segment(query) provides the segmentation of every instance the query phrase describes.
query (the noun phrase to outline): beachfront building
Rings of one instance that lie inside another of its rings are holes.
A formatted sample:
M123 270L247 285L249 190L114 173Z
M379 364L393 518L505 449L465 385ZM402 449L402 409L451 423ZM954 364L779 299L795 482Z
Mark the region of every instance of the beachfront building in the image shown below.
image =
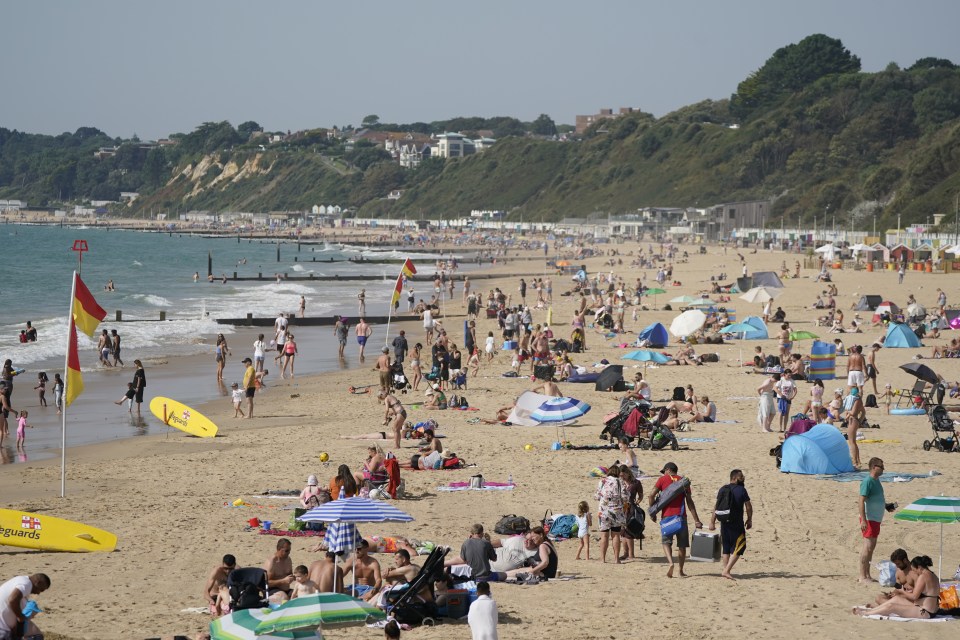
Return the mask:
M19 200L0 200L0 212L5 213L16 213L27 207L27 203Z
M764 231L771 208L771 200L756 200L718 204L708 208L704 225L704 231L708 239L717 240L729 238L734 230L745 228L758 228Z

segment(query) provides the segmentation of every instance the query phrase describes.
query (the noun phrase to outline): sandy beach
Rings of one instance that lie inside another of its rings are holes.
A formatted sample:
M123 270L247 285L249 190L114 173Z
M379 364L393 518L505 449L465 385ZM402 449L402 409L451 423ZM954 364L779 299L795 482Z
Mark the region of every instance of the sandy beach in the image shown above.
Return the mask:
M365 458L366 442L342 440L337 436L380 430L383 411L374 394L350 395L348 387L376 383L373 366L384 328L379 326L364 366L358 366L353 337L347 346L348 369L285 381L274 378L268 393L257 399L255 420L235 420L229 399L221 398L197 407L218 424L221 436L209 442L175 432L69 449L68 498L60 499L58 459L0 467L0 487L9 508L82 521L118 534L117 552L85 555L27 552L7 546L0 555L3 576L46 572L53 586L38 598L44 612L37 622L43 630L68 639L137 639L177 633L192 635L209 627L210 616L181 610L205 605L201 593L205 577L225 553L235 554L241 566L260 566L273 552L277 538L246 529L250 517L286 524L290 501L259 498L265 490L302 489L307 475L318 474L323 485L343 463L358 471ZM646 375L655 399L667 398L674 386L690 384L717 403L722 424L699 424L679 437L711 440L682 443L687 451L637 451L647 494L665 461L673 461L690 480L701 519L708 519L717 491L733 468L743 468L755 511L746 554L736 567L737 583L719 578L719 563L687 563L688 578L668 580L657 527L649 522L642 551L623 565L601 564L595 531L590 560L575 560L577 540L558 543L563 578L534 586L494 585L502 638L608 638L644 634L684 638L775 638L791 627L830 637L903 637L903 625L859 619L848 613L851 606L873 601L880 587L856 583L861 536L857 520L857 484L779 473L769 453L778 435L759 431L755 390L763 378L736 365L741 351L747 360L756 344L774 350L775 339L698 346L698 353L718 353L718 364L648 367ZM361 525L363 535L402 535L459 548L474 521L490 529L503 514L521 514L537 525L545 512L572 513L583 499L595 510L593 467L614 463L617 451L551 451L556 429L466 423L472 417L492 418L496 409L533 385L529 377L504 378L512 357L502 352L462 392L479 412L409 410L410 421L437 418L447 447L474 466L450 472L403 472L408 496L394 504L415 517L413 524ZM925 495L956 495L960 456L921 449L932 433L926 416L889 416L873 408L867 438L892 441L861 445L861 458L883 457L888 472L943 474L902 483L885 483L886 499L904 505ZM839 293L836 304L851 319L850 305L864 294L878 294L904 306L908 293L932 308L938 286L956 303L960 290L952 275L912 273L898 286L896 271L832 271ZM656 300L659 307L672 297L709 290L710 276L725 270L729 283L741 270L736 251L713 247L675 267L673 278L683 282ZM885 518L874 561L885 560L896 547L938 559L939 526L895 521ZM627 310L627 334L610 340L589 332L587 353L572 355L575 364L590 366L604 358L625 364L625 378L635 371L618 344L634 341L638 330L657 320L668 326L676 311L648 310L633 323ZM567 439L577 445L598 444L604 414L617 409L620 394L597 392L592 385L559 384L564 393L590 403L594 409L565 431ZM777 301L794 328L836 338L813 324L819 312L809 308L824 285L813 281L817 271L805 268ZM882 349L878 354L879 383L909 389L914 379L896 367L950 340L951 332L919 349ZM542 262L530 259L492 268L502 279L479 281L474 287L485 291L497 285L516 300L519 278L543 277ZM558 295L571 287L568 277L554 276L553 328L558 337L568 337L574 298ZM515 480L514 491L437 492L437 487L478 473L490 481ZM750 272L773 270L802 256L742 250ZM466 622L446 622L434 628L421 628L404 635L429 640L471 637ZM943 579L952 577L960 557L957 528L945 527ZM457 282L456 302L447 305L447 326L456 343L462 342L461 282ZM231 337L233 377L239 377L239 357L258 332L241 328ZM949 381L960 379L960 359L923 360ZM390 340L403 327L412 344L423 339L421 324L403 316L390 329ZM306 552L315 539L293 538L292 562L306 565L320 556ZM631 284L640 276L649 285L655 272L628 268L629 256L613 270ZM376 638L382 633L361 627L332 630L329 638ZM918 637L946 637L941 624L911 624L907 632ZM845 345L869 344L881 337L881 330L866 328L863 334L843 334ZM740 320L761 310L735 296L730 304ZM302 328L311 341L333 338L329 328ZM598 256L584 261L590 273L610 271ZM483 317L476 322L480 341L497 323ZM405 405L423 399L421 392L398 396ZM408 460L413 444L407 440L397 457ZM798 399L808 399L810 384L801 381ZM534 323L545 322L546 311L533 311ZM72 410L81 411L89 399L82 395ZM826 382L827 395L843 381ZM148 395L168 395L156 384ZM624 254L638 245L615 246ZM231 506L240 497L252 506Z

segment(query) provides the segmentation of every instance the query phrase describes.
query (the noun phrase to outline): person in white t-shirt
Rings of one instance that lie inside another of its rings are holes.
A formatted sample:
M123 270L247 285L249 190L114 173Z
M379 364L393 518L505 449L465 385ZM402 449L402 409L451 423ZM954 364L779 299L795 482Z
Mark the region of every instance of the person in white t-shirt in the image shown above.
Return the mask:
M468 622L471 629L472 640L498 640L497 626L498 622L498 611L496 603L491 596L489 583L485 581L477 582L477 600L470 605L468 616Z
M23 625L27 620L22 611L27 604L29 594L41 594L50 587L50 578L42 572L28 576L17 576L0 585L0 640L6 640L39 634L39 630L31 623L27 625L27 633L22 635Z
M792 401L797 393L797 387L793 379L790 371L784 371L775 386L775 391L777 395L780 431L785 432L790 420L790 409Z
M264 351L266 346L264 342L264 334L259 334L257 340L253 343L254 353L254 362L256 371L262 371L264 367Z

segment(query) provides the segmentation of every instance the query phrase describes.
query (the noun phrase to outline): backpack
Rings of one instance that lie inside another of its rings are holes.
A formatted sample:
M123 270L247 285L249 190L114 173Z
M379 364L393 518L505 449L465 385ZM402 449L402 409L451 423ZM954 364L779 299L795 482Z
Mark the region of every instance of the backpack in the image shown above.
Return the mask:
M448 400L448 407L453 408L458 408L460 405L460 396L453 394Z
M465 396L460 396L458 405L460 409L465 409L469 408L469 405L468 401Z
M685 388L681 386L677 386L679 387L674 387L672 395L672 401L685 401Z
M876 396L873 394L868 394L865 399L864 407L871 408L877 408L878 406Z
M732 508L734 505L734 499L731 485L723 485L718 493L715 508L715 513L718 520L722 523L726 523L730 521Z
M494 532L500 535L510 535L527 533L530 529L529 519L511 514L502 517L496 524L494 528Z

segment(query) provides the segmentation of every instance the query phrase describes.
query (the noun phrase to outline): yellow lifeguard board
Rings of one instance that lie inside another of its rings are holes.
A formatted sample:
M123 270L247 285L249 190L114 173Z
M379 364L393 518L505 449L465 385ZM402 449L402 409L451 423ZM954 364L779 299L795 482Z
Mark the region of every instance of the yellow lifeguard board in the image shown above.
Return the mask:
M46 515L4 509L0 509L0 544L36 550L70 552L86 552L111 551L115 549L117 541L116 535L106 531L77 522Z
M150 412L165 424L179 429L191 435L204 438L216 437L218 427L209 419L197 411L181 403L169 398L159 396L152 399L150 403Z

